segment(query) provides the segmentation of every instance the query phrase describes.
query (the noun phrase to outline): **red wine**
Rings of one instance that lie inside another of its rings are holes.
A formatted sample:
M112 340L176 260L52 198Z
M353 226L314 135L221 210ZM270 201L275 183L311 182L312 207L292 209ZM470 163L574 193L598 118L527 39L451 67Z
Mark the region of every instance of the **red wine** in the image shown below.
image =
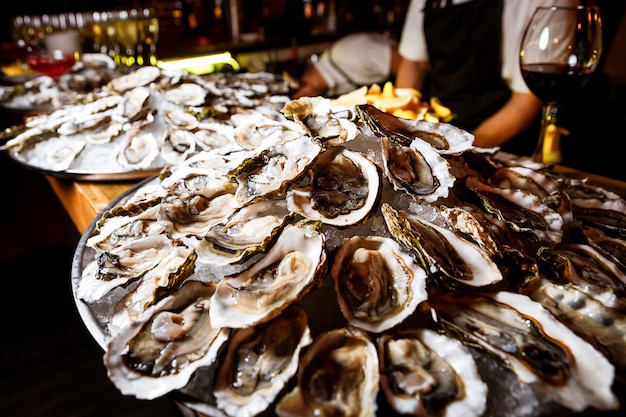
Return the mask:
M57 78L71 70L76 61L74 55L70 54L60 56L45 54L47 55L37 55L29 56L27 63L32 69L36 71L54 78Z
M581 87L582 87L592 74L592 69L578 66L570 66L561 64L543 63L521 65L521 73L529 89L543 101L545 102L562 100L572 95Z

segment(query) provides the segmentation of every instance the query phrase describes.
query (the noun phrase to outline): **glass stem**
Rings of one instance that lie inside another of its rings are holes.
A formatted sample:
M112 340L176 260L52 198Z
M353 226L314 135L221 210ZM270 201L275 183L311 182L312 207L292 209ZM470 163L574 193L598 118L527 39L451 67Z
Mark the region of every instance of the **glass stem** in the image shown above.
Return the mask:
M543 105L541 124L539 138L536 148L532 156L532 160L536 162L547 163L551 163L560 162L560 146L557 140L556 143L552 138L556 130L557 114L557 102L549 102Z

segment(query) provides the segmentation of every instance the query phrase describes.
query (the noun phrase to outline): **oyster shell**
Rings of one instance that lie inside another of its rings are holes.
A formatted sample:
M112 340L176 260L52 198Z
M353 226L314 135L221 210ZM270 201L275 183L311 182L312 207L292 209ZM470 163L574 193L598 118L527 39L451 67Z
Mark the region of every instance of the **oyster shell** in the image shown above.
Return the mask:
M109 378L124 395L132 395L140 399L153 399L186 386L193 374L198 368L212 364L216 359L218 351L228 338L229 329L211 326L209 301L215 290L215 284L188 280L180 289L157 304L147 309L139 320L135 321L109 341L104 358Z
M326 267L326 254L324 244L324 236L319 229L319 223L301 222L294 225L286 226L272 247L256 262L242 273L226 277L218 283L215 296L211 299L212 322L215 327L226 326L233 328L247 327L270 319L281 313L289 304L302 298L318 281Z
M213 391L218 408L225 411L229 416L251 417L261 413L272 403L288 381L297 371L301 349L310 344L312 340L307 321L307 314L301 307L291 306L278 316L269 321L235 331L228 343L227 352L216 373Z
M236 204L241 207L260 197L269 197L284 191L290 184L305 175L306 171L315 161L321 151L321 147L313 142L309 137L303 136L299 138L281 143L259 152L246 159L236 168L231 171L230 175L236 178L239 184L236 194Z
M363 155L357 152L350 151L340 146L336 146L322 152L311 169L309 176L309 185L304 188L290 188L287 193L287 202L290 210L312 220L319 220L326 224L341 227L360 223L370 214L378 200L381 188L380 177L376 165Z
M312 138L322 142L327 146L335 146L340 145L352 140L358 135L359 131L356 125L351 119L354 118L354 114L343 108L335 107L330 99L319 97L303 97L296 100L289 101L283 108L282 111L287 118L292 119L306 130Z
M527 190L512 188L504 188L492 186L473 176L469 176L466 180L466 186L478 196L483 205L485 210L497 216L515 230L528 231L532 232L540 239L550 244L559 243L563 237L563 228L569 216L564 217L555 208L548 204L540 197Z
M199 106L205 103L205 99L207 92L202 86L193 82L185 82L171 88L163 92L164 99L175 104L187 106Z
M32 159L32 165L42 169L55 171L60 170L67 170L80 152L84 149L85 145L84 141L77 140L65 137L59 137L59 138L47 140L36 145L37 153L40 157Z
M377 342L381 375L381 389L390 405L401 415L452 417L456 416L473 417L481 416L486 409L487 395L488 389L486 384L482 381L471 353L459 341L428 329L416 329L384 334L378 338Z
M253 254L264 250L269 243L293 215L288 209L285 199L277 199L275 200L260 200L239 209L226 220L213 226L195 248L198 254L200 262L216 265L222 265L241 261Z
M472 148L474 138L472 134L447 123L435 123L422 120L415 120L399 118L383 111L370 104L356 105L357 113L374 134L380 138L386 137L395 142L404 146L408 146L418 138L429 144L440 153L444 154L457 155Z
M237 185L226 179L218 180L210 176L191 174L174 184L179 189L170 189L167 195L162 200L157 218L162 224L166 225L166 230L175 238L190 236L204 237L211 228L223 220L234 211L234 192Z
M439 273L447 278L442 284L449 286L461 285L470 288L482 287L496 284L504 279L502 274L487 252L474 243L460 236L445 228L426 221L406 211L393 209L388 203L383 203L381 210L386 223L389 230L395 238L403 243L409 248L421 259L424 266L432 273Z
M116 307L109 325L109 331L113 334L112 328L124 328L134 321L138 320L148 307L155 304L172 290L180 286L182 282L192 274L195 266L196 253L186 246L178 245L173 247L170 251L156 266L145 273L140 279L138 285L123 297Z
M540 303L571 330L589 343L606 356L616 369L616 377L622 381L626 382L626 356L622 353L626 352L626 318L623 308L608 306L595 299L580 288L570 283L558 283L552 282L547 279L536 278L524 286L521 291L535 301Z
M117 161L123 166L133 170L148 168L151 164L160 154L160 148L157 140L153 133L149 132L145 132L134 135L128 135L125 139L118 154Z
M612 389L615 369L606 358L588 343L576 335L538 303L531 300L528 296L505 291L464 296L439 294L428 299L438 322L446 332L456 335L463 342L477 346L492 354L514 371L523 383L534 385L542 394L565 407L578 412L590 407L605 411L619 408L619 403Z
M297 374L297 386L284 396L276 405L275 412L280 417L313 416L342 416L363 417L375 415L377 408L377 397L379 389L379 367L376 347L364 331L347 327L328 331L318 335L302 357Z
M455 182L455 177L451 174L449 164L432 146L420 139L416 139L407 146L395 143L387 137L381 137L384 173L396 190L405 192L419 201L433 202L441 198L448 197L450 190Z
M196 152L196 138L193 132L182 129L169 129L166 133L161 146L160 155L167 164L176 164L181 163L187 159Z
M413 313L419 304L427 298L426 287L426 272L393 239L375 236L361 237L346 238L337 251L330 273L335 282L335 287L338 301L344 315L351 325L372 332L381 332L389 329L401 322Z
M106 252L99 252L96 257L85 269L78 283L76 292L78 297L86 302L96 302L111 290L120 286L124 286L138 279L145 273L153 268L171 252L173 244L165 234L158 235L149 235L117 246Z
M112 79L107 85L108 88L118 93L123 93L133 88L147 85L156 80L161 74L159 67L149 66L144 67L141 67L131 73Z

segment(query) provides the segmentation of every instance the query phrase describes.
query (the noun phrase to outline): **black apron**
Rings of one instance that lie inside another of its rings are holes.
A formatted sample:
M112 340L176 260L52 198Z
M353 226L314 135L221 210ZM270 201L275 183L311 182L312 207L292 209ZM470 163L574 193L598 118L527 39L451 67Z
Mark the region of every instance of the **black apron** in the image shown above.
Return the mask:
M424 30L431 68L428 85L425 89L425 95L429 97L438 97L442 103L453 111L455 118L451 123L457 126L470 131L495 112L509 99L511 92L501 76L502 14L503 10L503 0L475 0L455 5L445 0L427 0L424 12ZM437 3L446 3L438 6Z

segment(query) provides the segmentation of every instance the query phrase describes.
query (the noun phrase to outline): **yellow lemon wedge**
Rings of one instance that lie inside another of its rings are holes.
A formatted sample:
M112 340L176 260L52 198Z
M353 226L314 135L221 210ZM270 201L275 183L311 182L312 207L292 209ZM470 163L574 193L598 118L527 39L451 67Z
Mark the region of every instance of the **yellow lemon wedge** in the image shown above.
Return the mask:
M438 118L443 121L446 122L452 119L452 111L447 107L443 105L437 97L430 98L430 104Z
M368 103L367 97L367 93L368 89L366 85L362 87L342 95L333 100L333 104L341 106L350 107L357 105L364 104Z
M393 93L390 92L388 88L386 93L383 87L383 92L380 97L373 100L372 104L376 107L386 112L392 113L397 110L409 108L417 98L415 96L410 90L401 88L394 88L392 84Z

